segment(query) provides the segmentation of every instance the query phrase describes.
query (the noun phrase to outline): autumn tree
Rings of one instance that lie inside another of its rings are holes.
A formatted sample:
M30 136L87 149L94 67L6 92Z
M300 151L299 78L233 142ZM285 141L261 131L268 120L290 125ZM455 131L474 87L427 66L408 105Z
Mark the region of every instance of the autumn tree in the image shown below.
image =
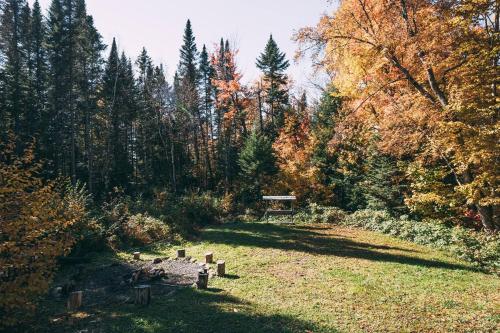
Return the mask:
M234 179L237 175L238 171L237 159L238 151L242 145L243 141L247 134L246 111L248 104L247 92L241 82L242 75L237 68L236 59L237 51L231 49L229 42L221 40L220 46L212 55L211 62L215 72L212 82L216 90L216 115L218 143L217 142L218 154L218 161L219 166L222 171L222 180L223 188L226 193L229 191Z
M34 161L34 149L31 144L21 156L14 153L15 143L0 145L0 218L0 291L0 312L2 316L0 328L12 327L33 313L37 297L45 293L48 289L56 268L58 257L68 254L76 240L72 232L74 227L83 219L85 206L85 196L73 195L78 192L65 192L53 182L44 182L39 175L41 164Z
M498 4L493 1L479 1L473 4L443 1L431 2L422 0L387 1L345 0L333 15L323 17L317 27L303 29L296 38L310 45L319 46L319 61L329 73L334 73L334 84L346 100L344 111L350 115L345 119L363 121L373 134L381 135L380 150L399 158L418 160L423 167L432 168L443 165L454 178L453 192L466 194L460 205L474 204L486 230L498 229L496 209L498 199L495 193L497 174L493 165L497 158L497 148L493 138L497 136L495 126L497 119L494 111L496 90L492 73L495 69L497 56L491 47L491 34L498 26ZM438 195L429 188L428 196ZM471 158L478 152L477 158Z

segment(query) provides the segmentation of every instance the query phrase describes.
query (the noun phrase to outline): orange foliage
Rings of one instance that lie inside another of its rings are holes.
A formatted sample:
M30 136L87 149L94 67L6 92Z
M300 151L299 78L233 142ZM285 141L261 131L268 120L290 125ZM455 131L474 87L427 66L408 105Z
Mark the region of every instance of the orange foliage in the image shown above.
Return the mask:
M500 12L498 1L484 0L454 1L402 0L343 0L334 15L323 17L315 28L306 28L298 33L297 39L306 45L320 46L317 50L318 63L333 76L333 84L344 98L344 122L360 122L375 135L381 138L379 148L386 153L413 160L425 168L446 167L456 183L451 192L464 194L467 199L460 204L474 204L480 212L485 228L492 229L500 225L496 211L500 202L498 198L498 117L499 101L497 87L498 81L499 27L498 23ZM352 128L348 124L339 128Z
M212 80L212 84L216 87L217 93L216 104L218 108L227 110L224 114L224 125L229 126L235 120L243 117L243 111L249 104L249 100L245 96L244 88L241 83L242 74L237 70L236 60L237 50L225 50L222 56L219 48L212 54L211 59L212 66L215 68L215 76Z
M40 166L33 161L33 149L29 148L21 158L13 155L14 145L8 145L0 147L0 297L0 312L2 316L0 327L13 325L20 319L25 318L29 310L33 310L35 297L45 292L48 288L55 269L58 257L68 254L75 242L70 232L75 225L84 215L84 206L77 200L72 200L71 196L62 195L57 191L55 182L44 183L37 175Z
M302 117L292 110L285 114L285 124L281 130L278 138L273 145L278 161L279 171L279 179L277 183L277 190L281 193L290 193L297 196L299 201L307 197L314 202L318 202L327 201L332 198L333 194L330 189L326 187L323 177L319 169L314 166L311 159L316 142L316 138L310 134L310 117L306 115Z

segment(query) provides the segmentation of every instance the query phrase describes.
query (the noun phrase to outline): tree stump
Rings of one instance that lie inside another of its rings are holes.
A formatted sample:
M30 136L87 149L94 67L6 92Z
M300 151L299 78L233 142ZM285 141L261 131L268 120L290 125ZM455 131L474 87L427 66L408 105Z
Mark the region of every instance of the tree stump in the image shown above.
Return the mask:
M205 262L206 264L210 264L213 263L213 253L211 252L209 252L205 254Z
M198 271L198 280L196 284L198 289L207 289L208 285L208 283L209 273L202 269Z
M221 260L217 261L217 275L220 277L224 277L225 275L225 261Z
M185 258L186 256L186 250L184 249L178 249L177 252L177 258Z
M135 302L133 302L137 305L144 305L146 306L150 304L151 300L151 286L149 285L140 285L136 287L134 287L135 297Z
M81 291L76 291L78 292L73 292L69 295L67 303L67 308L69 311L73 311L79 309L82 305L83 296L83 292Z
M133 255L135 260L140 260L140 257L141 253L139 252L134 252Z

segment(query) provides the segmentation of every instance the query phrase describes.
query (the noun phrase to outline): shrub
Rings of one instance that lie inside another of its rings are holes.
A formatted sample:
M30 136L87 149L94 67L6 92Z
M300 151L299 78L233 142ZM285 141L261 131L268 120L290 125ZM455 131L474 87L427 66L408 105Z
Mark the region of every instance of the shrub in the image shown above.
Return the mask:
M316 204L310 204L309 209L313 223L339 223L345 219L346 213L342 210L336 207L320 206Z
M403 215L399 219L394 217L388 211L370 210L360 210L350 214L334 207L327 207L311 204L308 210L301 211L296 216L295 220L299 222L318 223L336 223L348 226L361 228L386 234L422 245L427 245L446 250L480 268L494 272L500 273L500 236L496 234L491 234L479 232L458 226L450 227L439 220L432 220L420 221L410 220L408 216Z
M1 327L15 325L35 308L35 298L47 291L56 267L58 257L68 254L76 240L72 232L77 224L85 215L84 197L79 195L80 191L65 190L56 186L56 182L43 182L38 173L40 166L33 161L33 149L28 148L23 157L19 157L13 154L13 146L1 146L0 152L0 306Z
M134 246L146 245L156 241L173 238L177 235L188 237L196 235L199 229L207 225L215 223L223 216L223 206L224 202L214 197L210 193L200 194L191 194L180 197L176 197L164 191L156 191L151 201L140 198L135 200L120 193L116 193L115 197L108 202L102 205L102 224L105 230L107 241L112 248L135 245Z
M493 272L500 273L500 236L493 234L489 234L466 229L458 226L454 227L449 227L437 220L418 221L410 220L406 217L398 219L394 218L386 211L361 210L349 215L343 220L342 224L350 226L361 227L365 229L389 234L396 237L423 245L428 245L450 251L460 258L470 262L477 267L489 270Z
M199 229L205 226L216 223L222 215L222 209L219 201L209 194L204 194L200 195L196 194L191 194L180 198L180 199L175 208L175 214L171 216L174 218L173 226L174 225L177 232L184 236L195 235Z
M171 228L161 220L147 215L139 214L129 216L129 219L123 224L121 232L122 240L128 244L138 246L147 245L157 241L168 239L173 236Z

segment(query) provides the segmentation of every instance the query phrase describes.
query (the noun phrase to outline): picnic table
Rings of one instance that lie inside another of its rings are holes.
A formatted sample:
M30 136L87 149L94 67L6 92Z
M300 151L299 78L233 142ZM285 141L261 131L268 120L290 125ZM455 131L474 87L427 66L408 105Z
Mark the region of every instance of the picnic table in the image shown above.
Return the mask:
M278 209L271 207L268 206L265 213L264 218L268 219L270 215L276 215L280 216L287 215L291 216L291 222L293 223L294 212L294 208L293 203L297 200L296 196L263 196L262 200L270 202L268 203L277 202L289 202L290 204L290 208L288 209Z

